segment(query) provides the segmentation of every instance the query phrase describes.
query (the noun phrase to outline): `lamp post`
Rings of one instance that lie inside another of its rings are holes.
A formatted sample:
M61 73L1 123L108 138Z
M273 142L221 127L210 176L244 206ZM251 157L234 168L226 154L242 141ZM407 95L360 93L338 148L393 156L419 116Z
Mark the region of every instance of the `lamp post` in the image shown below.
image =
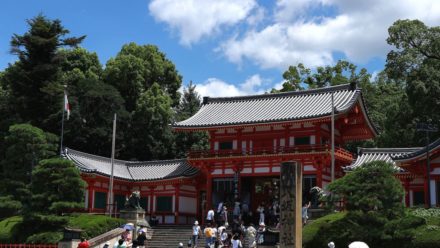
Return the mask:
M437 126L433 124L421 123L417 123L416 128L417 131L425 131L426 133L427 138L426 153L427 167L426 178L427 176L428 190L427 194L428 208L432 207L431 206L431 191L430 168L429 148L430 142L429 133L431 132L435 132L439 131Z

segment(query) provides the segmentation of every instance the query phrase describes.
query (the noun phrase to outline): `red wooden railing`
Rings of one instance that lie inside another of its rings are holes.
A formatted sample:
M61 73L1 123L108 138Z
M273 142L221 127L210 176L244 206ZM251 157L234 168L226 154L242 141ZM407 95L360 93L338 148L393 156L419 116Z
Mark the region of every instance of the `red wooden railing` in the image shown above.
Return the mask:
M325 152L331 152L331 148L330 145L298 145L290 147L286 146L276 147L259 147L251 149L220 150L213 151L209 150L193 150L189 151L188 156L191 159L203 158L220 157L242 156L257 155L284 154L295 153ZM352 158L352 154L344 149L340 147L335 147L335 154L345 158Z
M0 248L56 248L59 246L56 244L0 244Z

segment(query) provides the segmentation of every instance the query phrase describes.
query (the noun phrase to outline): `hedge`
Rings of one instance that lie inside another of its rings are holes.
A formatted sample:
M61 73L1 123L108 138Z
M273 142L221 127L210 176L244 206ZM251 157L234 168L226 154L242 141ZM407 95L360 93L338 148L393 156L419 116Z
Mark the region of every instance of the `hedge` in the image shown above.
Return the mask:
M56 243L62 239L63 234L62 230L55 230L42 232L22 225L23 218L20 216L15 216L5 219L0 222L0 242L5 243L26 243L43 244ZM101 215L79 214L74 214L65 217L68 219L67 227L82 229L82 237L89 239L125 224L124 220ZM25 232L21 232L24 228L31 231Z

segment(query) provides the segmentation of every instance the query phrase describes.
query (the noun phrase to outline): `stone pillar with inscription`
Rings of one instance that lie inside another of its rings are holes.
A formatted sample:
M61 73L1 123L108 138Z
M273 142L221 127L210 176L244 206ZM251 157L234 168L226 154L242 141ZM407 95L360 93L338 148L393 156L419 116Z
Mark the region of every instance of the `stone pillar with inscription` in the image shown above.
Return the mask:
M301 214L302 206L302 166L297 162L285 162L281 164L280 183L280 236L279 240L280 244L280 248L302 248L302 219Z

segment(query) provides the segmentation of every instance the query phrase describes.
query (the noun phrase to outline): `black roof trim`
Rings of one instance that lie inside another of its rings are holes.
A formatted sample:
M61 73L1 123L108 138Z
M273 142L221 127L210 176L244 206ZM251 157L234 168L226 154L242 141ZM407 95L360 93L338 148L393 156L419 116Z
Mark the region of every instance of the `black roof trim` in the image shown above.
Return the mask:
M393 159L397 161L401 160L405 160L418 157L418 156L423 155L427 152L427 150L428 148L430 152L431 151L439 147L440 147L440 138L438 139L427 146L420 148L420 149L410 153L404 155L398 156L392 156Z

